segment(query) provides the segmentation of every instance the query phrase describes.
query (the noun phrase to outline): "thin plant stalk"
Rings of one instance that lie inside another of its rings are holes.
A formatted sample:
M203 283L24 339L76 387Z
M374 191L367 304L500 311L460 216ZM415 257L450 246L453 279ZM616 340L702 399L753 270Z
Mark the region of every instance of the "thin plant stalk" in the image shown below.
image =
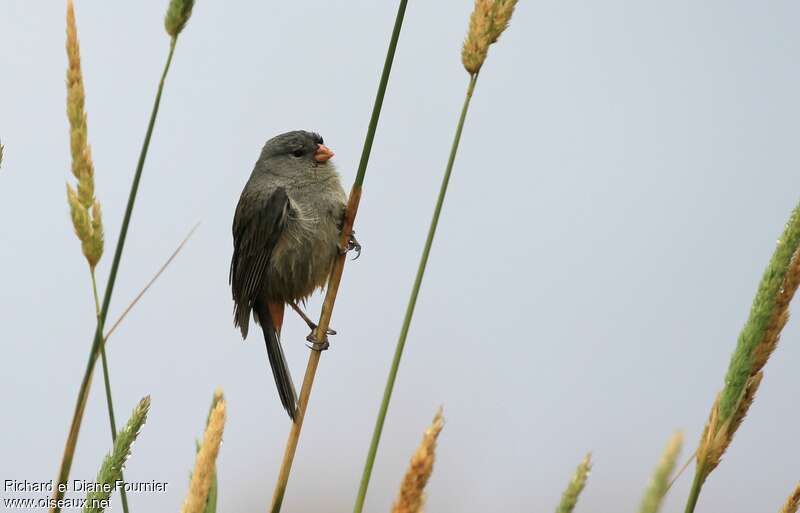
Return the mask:
M166 78L174 53L178 36L173 36L170 41L170 49L158 87L143 144L140 153L120 231L97 323L92 345L83 378L80 387L58 475L57 482L52 497L54 506L50 509L50 513L58 513L61 509L58 504L65 494L59 485L67 482L71 467L92 378L93 371L103 340L104 325L108 311L131 218L145 161L157 115Z
M167 268L182 249L199 226L199 221L190 231L180 243L169 257L148 282L140 291L122 312L106 333L104 336L104 341L103 348L112 334L118 327L132 309Z
M116 442L117 433L113 402L110 381L108 366L105 348L105 343L100 345L101 358L104 382L104 386L109 420L112 443ZM96 316L99 320L100 306L97 290L97 285L95 269L91 267L91 279L95 308ZM129 509L125 487L120 487L120 497L124 513L128 513ZM120 470L120 479L124 482L124 476L122 470Z
M469 106L481 68L484 63L491 45L495 43L508 26L518 0L475 0L475 6L470 18L467 36L462 47L461 57L462 63L470 77L464 101L454 137L445 171L417 271L397 343L367 456L354 508L354 513L361 513L364 503L389 404L421 285L449 183Z
M362 511L369 482L396 378L424 274L447 190L469 105L478 76L477 73L471 76L446 168L423 250L402 325L375 426L354 508L354 513L358 513Z
M344 222L339 247L346 247L351 235L360 200L363 183L386 90L407 5L407 0L400 0L396 17L375 100L355 180L350 193L344 217ZM311 350L298 401L297 412L288 437L270 508L271 513L278 513L281 509L306 410L320 358L322 352ZM319 341L324 336L329 326L343 271L346 255L339 255L335 261L331 272L315 336Z

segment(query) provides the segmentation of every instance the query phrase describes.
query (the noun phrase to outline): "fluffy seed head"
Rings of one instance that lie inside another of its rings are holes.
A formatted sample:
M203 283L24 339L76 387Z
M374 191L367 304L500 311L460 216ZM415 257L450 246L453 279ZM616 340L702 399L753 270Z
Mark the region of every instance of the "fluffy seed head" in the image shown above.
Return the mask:
M482 66L488 53L489 46L497 41L501 35L507 28L518 0L475 0L475 6L470 18L468 33L462 48L462 62L466 70L472 75L476 74Z
M77 190L67 185L67 197L74 229L81 243L83 253L93 270L103 253L104 243L101 209L95 197L94 171L91 150L88 141L87 116L85 110L85 93L82 76L80 53L73 2L68 0L66 20L66 50L68 58L68 64L66 85L67 89L67 113L70 129L70 148L72 159L71 171L77 180Z
M211 413L196 460L187 496L181 509L181 513L202 513L205 507L215 470L215 464L221 443L223 434L226 414L226 402L221 397L216 403Z
M661 507L663 499L666 494L669 487L669 480L675 467L676 461L681 449L683 436L680 432L676 432L670 439L652 476L646 492L643 498L639 511L641 513L657 513Z
M798 485L781 508L780 513L797 513L800 508L800 483Z
M422 513L424 501L424 489L432 473L435 457L436 441L443 426L442 409L439 408L430 427L425 432L421 443L411 459L409 467L405 475L396 501L392 509L392 513Z
M171 37L176 38L184 28L191 15L194 4L194 0L171 0L165 18L165 28L167 32Z

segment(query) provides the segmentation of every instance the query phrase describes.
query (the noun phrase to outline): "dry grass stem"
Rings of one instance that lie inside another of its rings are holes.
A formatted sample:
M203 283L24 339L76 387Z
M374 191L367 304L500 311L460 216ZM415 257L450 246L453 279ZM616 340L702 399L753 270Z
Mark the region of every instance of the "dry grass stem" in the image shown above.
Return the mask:
M591 452L586 455L578 466L574 475L569 483L567 488L562 495L561 500L556 510L556 513L571 513L574 509L581 493L585 487L592 464L591 461Z
M681 432L676 432L670 439L652 476L639 509L640 513L657 513L661 507L664 498L669 488L670 482L670 478L675 468L676 462L682 446L683 438Z
M215 470L215 464L222 439L226 412L226 403L222 397L215 399L216 404L211 412L200 449L197 455L187 497L181 509L181 513L202 513L205 507Z
M392 513L421 513L424 503L424 489L432 473L435 457L436 441L443 426L442 409L440 408L437 412L430 427L425 431L421 443L411 459L409 467L402 482L398 497L392 509Z
M132 309L172 262L185 245L201 223L197 223L190 231L180 243L169 257L150 280L126 307L110 328L106 333L103 340L104 345L112 334L118 327Z
M466 70L472 75L477 74L482 66L488 53L489 46L497 41L502 33L507 28L518 0L476 0L474 8L470 18L468 33L462 48L462 62Z
M87 116L85 110L85 92L83 82L79 45L73 4L72 0L67 1L67 35L66 48L68 59L67 82L67 114L70 127L70 148L72 159L72 172L77 180L77 190L67 183L67 197L74 229L81 243L83 253L92 271L103 254L104 238L101 209L94 195L94 170L90 147L88 141Z
M800 483L798 485L781 508L780 513L797 513L800 508Z

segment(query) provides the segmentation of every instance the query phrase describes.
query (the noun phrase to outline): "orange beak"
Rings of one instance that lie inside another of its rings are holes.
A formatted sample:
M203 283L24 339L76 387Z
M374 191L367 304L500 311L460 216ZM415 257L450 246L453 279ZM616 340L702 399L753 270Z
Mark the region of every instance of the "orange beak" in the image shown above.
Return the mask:
M318 148L314 154L314 159L320 163L324 163L334 156L334 152L330 150L326 145L320 144Z

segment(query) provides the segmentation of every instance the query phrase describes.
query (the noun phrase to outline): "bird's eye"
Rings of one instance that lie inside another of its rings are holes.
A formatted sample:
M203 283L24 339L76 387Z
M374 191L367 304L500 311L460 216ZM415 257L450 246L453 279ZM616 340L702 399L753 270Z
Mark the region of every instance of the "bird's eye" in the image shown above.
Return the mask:
M297 149L292 152L292 155L297 158L301 157L304 153L302 149Z

